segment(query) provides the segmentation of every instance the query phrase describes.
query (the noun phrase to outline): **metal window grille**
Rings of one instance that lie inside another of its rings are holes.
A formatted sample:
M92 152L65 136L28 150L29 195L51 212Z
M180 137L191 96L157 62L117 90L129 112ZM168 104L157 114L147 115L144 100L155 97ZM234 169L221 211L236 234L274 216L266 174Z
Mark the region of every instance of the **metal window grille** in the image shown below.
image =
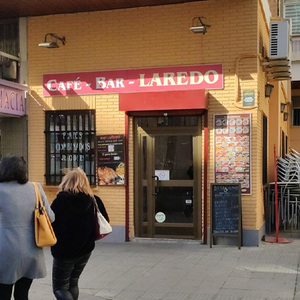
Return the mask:
M46 124L45 128L46 140L46 185L58 185L61 181L64 174L64 169L80 167L84 170L92 186L96 184L95 167L95 110L73 110L71 111L46 111Z
M6 20L0 20L0 50L6 53L16 56L18 56L19 52L20 52L19 47L19 23L18 19L8 19Z

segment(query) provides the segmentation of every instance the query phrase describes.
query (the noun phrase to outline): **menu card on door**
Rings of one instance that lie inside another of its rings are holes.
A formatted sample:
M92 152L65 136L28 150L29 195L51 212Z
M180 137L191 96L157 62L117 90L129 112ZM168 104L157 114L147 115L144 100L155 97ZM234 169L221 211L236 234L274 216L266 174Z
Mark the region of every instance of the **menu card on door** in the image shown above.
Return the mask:
M218 114L214 115L214 145L215 179L215 183L241 183L241 194L251 194L251 118L251 114L247 113L241 114Z

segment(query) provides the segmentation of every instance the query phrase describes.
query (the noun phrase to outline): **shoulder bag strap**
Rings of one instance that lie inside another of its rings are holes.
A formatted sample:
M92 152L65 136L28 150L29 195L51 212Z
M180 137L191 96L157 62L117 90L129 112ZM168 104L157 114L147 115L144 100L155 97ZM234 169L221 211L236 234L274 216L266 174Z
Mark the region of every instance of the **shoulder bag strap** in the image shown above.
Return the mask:
M91 198L93 199L94 207L95 212L99 212L98 211L100 212L97 202L95 198L96 197Z
M33 182L32 184L33 184L35 190L36 200L36 208L38 209L42 207L43 205L41 198L41 196L38 188L36 183Z

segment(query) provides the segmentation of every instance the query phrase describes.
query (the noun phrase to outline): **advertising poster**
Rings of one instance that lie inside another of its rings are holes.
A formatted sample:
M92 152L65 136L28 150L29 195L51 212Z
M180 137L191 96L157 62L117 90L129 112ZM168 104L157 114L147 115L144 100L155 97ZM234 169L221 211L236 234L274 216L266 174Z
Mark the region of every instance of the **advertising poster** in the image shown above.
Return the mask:
M214 115L214 156L215 168L214 177L215 183L241 183L241 194L251 194L251 147L250 149L251 141L251 114L244 113L242 114L218 114Z
M98 185L124 185L125 166L124 159L124 135L104 135L100 136L97 136L97 154L98 160L97 167Z

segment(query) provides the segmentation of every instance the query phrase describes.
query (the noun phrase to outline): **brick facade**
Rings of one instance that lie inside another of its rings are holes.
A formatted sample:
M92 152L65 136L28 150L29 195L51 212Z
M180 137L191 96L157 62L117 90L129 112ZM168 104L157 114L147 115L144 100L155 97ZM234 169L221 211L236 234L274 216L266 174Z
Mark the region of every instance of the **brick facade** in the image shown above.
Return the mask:
M243 230L260 231L264 223L262 180L262 114L269 116L269 100L264 97L264 89L266 78L261 65L261 58L259 54L259 39L268 52L268 38L269 32L260 1L248 0L219 0L215 1L199 1L175 5L147 7L97 12L53 15L28 18L28 83L33 91L29 101L29 163L31 180L44 182L45 166L44 110L83 109L96 109L96 135L109 134L125 134L125 113L118 110L118 94L58 97L43 97L42 88L42 74L78 72L202 64L222 64L224 75L224 90L209 90L208 111L209 143L208 172L208 183L213 182L213 114L250 112L252 120L251 151L252 195L242 196L243 218ZM125 187L102 186L94 189L104 201L111 216L112 225L125 226ZM130 206L129 219L130 237L134 237L134 228L133 205L134 200L133 181L133 150L132 119L130 119L129 154L129 190ZM66 37L66 45L56 49L45 49L37 46L48 32L53 32ZM211 25L206 34L193 34L189 29L195 16L205 16L205 22ZM242 90L255 90L255 106L247 110L242 104ZM50 200L55 197L56 187L45 187Z

